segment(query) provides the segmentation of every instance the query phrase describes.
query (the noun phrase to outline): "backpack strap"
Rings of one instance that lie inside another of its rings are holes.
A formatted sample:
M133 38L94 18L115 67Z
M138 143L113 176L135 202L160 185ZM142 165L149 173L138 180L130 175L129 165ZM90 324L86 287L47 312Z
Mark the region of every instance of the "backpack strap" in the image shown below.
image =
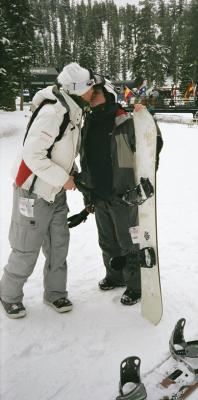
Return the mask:
M70 111L70 108L66 101L64 97L61 93L56 85L54 85L52 89L52 92L57 99L59 100L63 107L65 107L69 114Z
M33 113L27 126L27 129L24 137L23 144L24 145L26 139L30 128L38 114L40 110L44 105L49 104L55 104L57 101L58 100L46 99L44 100L43 100Z
M67 111L64 115L63 120L59 129L59 133L57 137L56 137L54 142L48 150L47 153L47 157L51 159L51 153L55 143L56 142L60 141L70 121L69 113Z
M70 110L68 104L66 108L68 110L67 111L64 115L63 120L61 124L59 129L59 133L57 137L55 138L54 142L51 146L47 151L47 158L51 159L51 153L55 142L60 141L70 121L69 110ZM34 120L38 114L40 110L44 105L49 104L53 104L57 103L57 100L45 99L37 108L33 113L28 125L24 139L23 144L24 145L26 139L30 128ZM37 175L35 175L32 181L31 185L29 189L29 190L30 195L33 191L35 183L37 179ZM67 104L66 101L65 104Z

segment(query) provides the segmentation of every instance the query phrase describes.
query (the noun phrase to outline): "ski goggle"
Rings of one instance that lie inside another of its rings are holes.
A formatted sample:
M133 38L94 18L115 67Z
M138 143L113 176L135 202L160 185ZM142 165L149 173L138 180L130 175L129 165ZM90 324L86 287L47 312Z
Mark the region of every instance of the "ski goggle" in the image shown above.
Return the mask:
M104 76L94 72L93 69L89 68L88 70L90 75L90 80L94 80L94 84L97 85L104 85L105 83L105 78Z
M78 91L82 89L86 86L90 86L90 87L94 85L95 84L95 80L94 79L90 79L86 82L81 83L75 82L71 83L68 85L67 86L69 90L71 90Z
M112 84L110 80L103 75L96 73L91 69L89 69L90 76L91 77L89 78L94 80L94 86L99 85L104 87L107 91L107 92L112 93L115 98L117 101L117 92L116 88Z

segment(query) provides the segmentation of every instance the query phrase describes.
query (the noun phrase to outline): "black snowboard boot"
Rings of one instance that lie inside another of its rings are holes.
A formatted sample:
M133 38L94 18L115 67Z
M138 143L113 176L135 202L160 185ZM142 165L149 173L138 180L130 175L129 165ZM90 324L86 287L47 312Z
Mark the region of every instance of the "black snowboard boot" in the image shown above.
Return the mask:
M100 281L99 281L98 285L100 289L105 291L107 290L111 290L117 287L123 287L127 285L123 284L118 285L112 282L109 278L106 277L104 278Z
M44 299L44 303L51 306L52 307L58 312L60 313L64 313L72 310L73 305L72 304L70 300L64 297L59 299L58 299L53 302L48 301Z
M21 318L26 316L26 311L24 305L23 306L22 302L10 303L6 302L1 299L1 302L5 313L9 318L16 319Z
M135 292L131 290L127 289L126 290L123 294L120 301L121 301L122 304L127 305L133 305L137 303L141 300L141 293L139 292Z

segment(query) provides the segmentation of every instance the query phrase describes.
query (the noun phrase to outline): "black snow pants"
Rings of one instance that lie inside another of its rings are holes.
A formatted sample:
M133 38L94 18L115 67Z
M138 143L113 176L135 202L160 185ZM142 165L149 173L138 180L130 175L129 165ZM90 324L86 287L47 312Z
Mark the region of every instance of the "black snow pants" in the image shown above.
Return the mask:
M95 215L99 239L99 244L102 251L103 259L106 270L106 277L108 278L117 285L122 285L126 284L127 288L136 292L141 292L141 277L139 265L133 265L132 260L131 253L136 253L139 249L138 239L135 239L134 231L138 229L138 208L127 206L116 199L112 201L108 201L98 200L95 204ZM113 264L111 261L117 257L120 262L120 267L116 261L116 267L112 268Z

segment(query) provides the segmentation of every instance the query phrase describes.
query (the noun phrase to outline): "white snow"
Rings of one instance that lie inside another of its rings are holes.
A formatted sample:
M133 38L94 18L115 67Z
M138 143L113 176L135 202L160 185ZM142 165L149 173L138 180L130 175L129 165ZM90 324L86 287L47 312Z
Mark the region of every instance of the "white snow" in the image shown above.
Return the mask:
M3 37L2 38L1 36L0 41L3 45L7 45L5 44L9 45L10 43L10 42L7 38Z
M0 399L8 400L114 400L118 394L119 368L120 363L126 356L135 355L141 358L141 373L142 379L168 356L168 342L173 328L177 320L182 317L186 318L185 336L187 340L198 339L197 308L198 264L198 227L197 223L198 209L197 160L198 136L198 126L188 128L188 125L160 123L164 141L158 174L158 224L160 263L164 308L164 315L159 325L155 327L141 317L139 304L132 307L123 306L119 300L124 289L116 289L105 293L98 289L97 283L104 275L101 253L98 244L94 216L89 216L87 222L71 230L71 238L68 261L69 266L68 279L69 298L74 302L73 312L60 315L42 302L42 273L44 257L40 254L35 270L25 286L24 302L28 313L26 318L19 320L10 320L0 311L1 326L0 331ZM0 121L0 261L1 275L10 251L8 234L12 203L12 182L10 176L10 169L17 151L21 146L27 121L25 112L0 112ZM81 195L76 191L68 194L68 200L71 214L79 211L84 207ZM189 399L198 399L196 394Z

